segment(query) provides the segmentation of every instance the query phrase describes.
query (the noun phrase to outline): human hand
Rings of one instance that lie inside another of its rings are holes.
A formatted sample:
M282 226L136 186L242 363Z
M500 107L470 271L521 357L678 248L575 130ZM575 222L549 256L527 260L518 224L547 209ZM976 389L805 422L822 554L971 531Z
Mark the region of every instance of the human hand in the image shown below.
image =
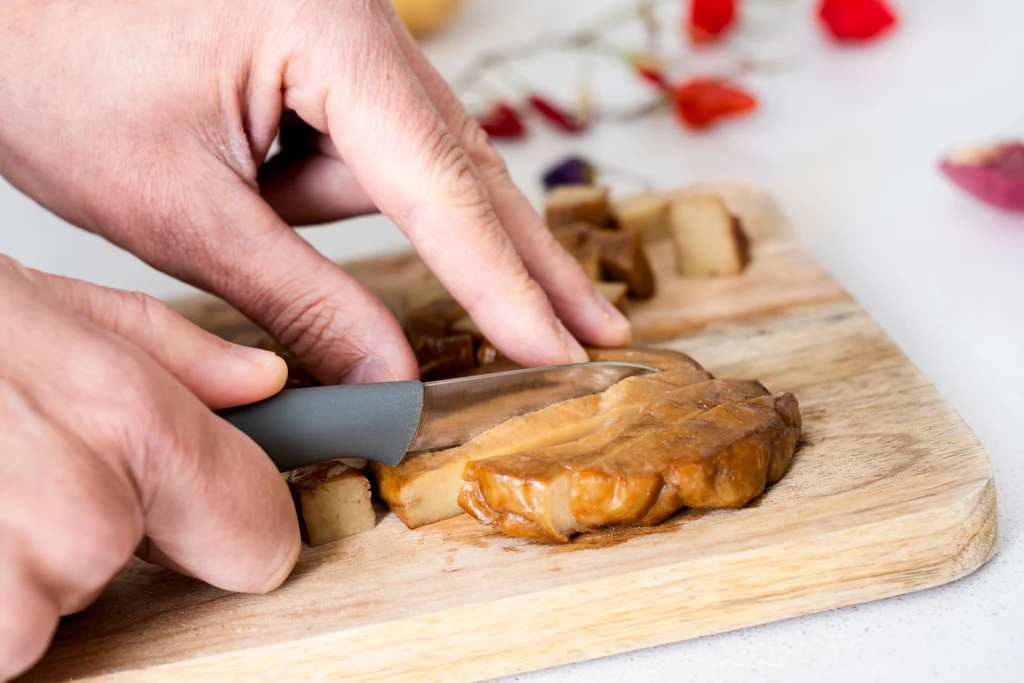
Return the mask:
M596 291L575 261L561 249L511 179L486 137L423 57L386 0L241 1L171 0L131 3L114 0L12 0L0 18L0 47L0 171L27 194L72 222L104 236L166 272L224 297L271 333L325 383L405 379L417 376L416 362L395 319L376 298L308 245L289 225L320 222L380 209L406 233L419 253L497 347L510 359L529 365L587 360L575 338L596 346L628 343L630 325ZM264 164L284 111L305 123L282 128L282 153Z
M133 554L228 590L260 593L282 583L296 560L300 545L297 521L288 489L279 472L254 443L209 410L261 400L281 389L287 375L284 361L270 352L232 345L198 329L151 298L30 271L0 255L0 467L0 682L17 675L41 657L60 616L85 608Z

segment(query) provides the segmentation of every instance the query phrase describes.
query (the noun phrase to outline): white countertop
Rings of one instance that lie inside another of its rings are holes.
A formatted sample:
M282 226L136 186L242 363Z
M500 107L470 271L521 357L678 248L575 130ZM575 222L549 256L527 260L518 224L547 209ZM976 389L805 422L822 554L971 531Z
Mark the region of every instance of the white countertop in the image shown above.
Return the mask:
M826 44L812 23L810 2L747 2L759 8L742 41L755 56L786 61L788 70L745 80L762 97L763 109L753 117L699 135L682 130L666 114L629 125L603 125L579 139L538 131L528 143L502 145L515 178L538 200L538 169L571 151L654 177L658 186L671 187L702 179L738 178L763 184L775 194L820 260L881 324L965 418L988 451L995 472L999 509L999 544L996 557L978 572L953 584L907 596L507 679L527 682L657 680L755 683L761 681L1016 681L1024 645L1024 434L1016 429L1024 413L1024 216L1001 213L967 197L938 174L935 163L948 147L1024 136L1024 39L1024 2L1007 1L898 0L903 26L885 42L865 50L840 50ZM38 268L166 297L189 290L100 240L70 228L0 182L0 251ZM444 75L452 77L481 49L521 43L537 30L563 32L622 0L518 0L514 3L473 0L449 32L425 47ZM351 257L403 245L405 239L383 218L371 218L305 233L331 258ZM556 95L571 96L571 59L559 56L557 65L527 74ZM629 81L613 79L600 90L627 99L639 90Z

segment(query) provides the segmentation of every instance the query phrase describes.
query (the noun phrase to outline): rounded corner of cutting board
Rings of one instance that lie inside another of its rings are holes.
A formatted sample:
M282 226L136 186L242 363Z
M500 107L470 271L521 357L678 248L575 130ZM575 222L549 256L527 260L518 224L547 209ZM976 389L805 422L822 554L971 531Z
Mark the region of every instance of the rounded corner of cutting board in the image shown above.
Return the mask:
M965 513L963 523L969 537L960 549L949 558L951 577L946 583L955 581L974 573L987 563L995 555L998 544L998 506L994 476L990 474L978 491L964 501L962 508ZM980 447L976 457L983 458L988 463L988 455Z
M907 576L900 571L890 577L891 588L876 598L892 597L953 583L978 571L995 555L998 543L998 510L995 484L986 452L979 446L971 456L988 471L986 475L961 488L956 496L947 499L944 504L927 505L910 516L896 516L889 520L894 537L910 537L917 534L912 528L923 523L919 533L931 535L930 552L916 557L913 562L914 566Z

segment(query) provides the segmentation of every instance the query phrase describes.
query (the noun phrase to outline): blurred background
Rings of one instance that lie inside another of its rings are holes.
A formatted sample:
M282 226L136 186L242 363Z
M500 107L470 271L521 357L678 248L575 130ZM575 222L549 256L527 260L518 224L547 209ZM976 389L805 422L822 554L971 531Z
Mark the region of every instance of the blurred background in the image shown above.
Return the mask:
M606 179L629 187L631 174L662 189L697 180L732 178L763 184L783 203L803 237L834 274L865 301L892 290L867 275L890 271L897 277L912 261L935 266L934 282L903 282L914 290L948 279L946 266L985 263L988 278L1017 262L1024 231L1013 227L1022 219L989 209L960 192L938 173L937 162L951 147L1020 137L1024 112L1024 89L1020 77L1024 46L1013 28L1024 25L1024 3L1009 1L897 0L899 25L875 41L862 45L839 45L820 27L812 0L749 0L720 44L696 46L686 36L688 0L655 0L663 50L674 82L701 76L726 76L757 97L758 110L705 130L686 130L668 107L629 122L597 121L581 135L567 135L531 119L525 139L495 141L519 185L539 204L541 170L569 153L581 153L594 162L622 170ZM601 26L601 40L620 50L644 49L644 23L627 17L636 0L519 0L509 3L486 0L394 0L398 8L422 37L423 49L445 78L458 82L484 54L520 51L510 68L493 68L479 80L482 86L459 90L468 108L481 114L494 99L521 99L526 89L538 91L567 109L575 109L580 84L589 82L595 107L627 111L652 100L652 88L615 55L552 48L558 40L593 25ZM95 237L69 227L5 185L0 186L0 251L34 267L169 298L190 290ZM405 239L387 219L375 217L301 231L324 254L343 259L407 247ZM946 255L957 255L954 263L941 262Z
M1003 587L1024 569L1020 535L1024 511L1024 441L1013 424L1024 412L1024 359L1024 216L990 207L956 187L938 171L943 154L958 146L1024 138L1024 39L1024 3L1017 0L891 0L899 22L875 41L841 45L824 30L812 0L746 0L723 41L695 45L688 32L689 1L654 1L661 52L672 84L698 77L723 77L757 97L757 110L698 131L683 125L670 106L618 121L599 117L578 135L563 132L527 113L525 138L495 140L516 181L539 206L542 170L569 154L581 154L606 170L612 185L672 188L697 180L738 179L762 185L777 198L812 251L943 392L982 439L992 458L1000 495L1000 553L988 567L952 586L891 601L651 651L521 680L593 680L594 672L629 674L638 660L668 676L685 655L689 670L716 666L719 681L744 674L753 682L798 665L835 680L892 680L902 671L908 680L931 680L941 672L988 673L986 680L1001 680L1014 658L1012 632L1021 632L1021 620L1011 615ZM651 26L632 17L636 0L395 0L403 15L420 36L425 52L473 112L483 116L497 99L515 101L534 90L574 113L584 84L594 109L624 116L657 100L656 88L639 76L625 53L645 49ZM0 251L32 267L164 297L179 296L191 290L93 236L68 226L0 183ZM368 217L301 233L330 258L347 259L408 247L404 237L383 217ZM579 51L557 47L566 36L596 25L608 50ZM479 66L494 52L514 56L509 65ZM722 656L740 647L749 657Z

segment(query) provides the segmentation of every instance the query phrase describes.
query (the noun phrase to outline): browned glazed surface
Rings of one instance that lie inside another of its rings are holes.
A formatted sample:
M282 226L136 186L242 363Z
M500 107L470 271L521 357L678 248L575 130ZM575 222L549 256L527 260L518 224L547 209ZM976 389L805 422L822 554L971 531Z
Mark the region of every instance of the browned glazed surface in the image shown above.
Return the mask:
M588 353L593 361L623 361L646 365L666 371L657 374L630 378L617 384L606 392L564 401L537 412L511 419L458 447L406 457L399 465L392 467L371 463L370 471L377 485L378 494L407 526L414 528L461 514L457 499L463 484L462 474L465 464L471 460L535 449L573 441L608 427L612 422L636 412L656 395L670 388L686 386L712 377L687 355L669 350L636 348L632 349L589 349Z
M341 462L335 461L325 461L292 471L289 475L287 481L290 488L295 491L311 490L330 480L345 478L363 478L362 472Z
M587 223L575 223L567 226L551 228L556 240L579 260L596 250L600 278L607 281L626 283L629 295L637 299L648 299L654 296L656 288L655 278L644 247L642 233L599 228Z
M512 535L539 540L566 542L573 534L611 525L649 526L661 522L682 507L719 508L742 507L783 475L795 451L800 432L800 415L795 397L788 393L773 397L759 382L710 380L675 389L661 390L623 416L594 433L572 442L470 461L463 471L466 482L459 495L460 506L480 521ZM536 412L532 427L544 429L545 411ZM612 400L605 408L611 414L621 402Z

